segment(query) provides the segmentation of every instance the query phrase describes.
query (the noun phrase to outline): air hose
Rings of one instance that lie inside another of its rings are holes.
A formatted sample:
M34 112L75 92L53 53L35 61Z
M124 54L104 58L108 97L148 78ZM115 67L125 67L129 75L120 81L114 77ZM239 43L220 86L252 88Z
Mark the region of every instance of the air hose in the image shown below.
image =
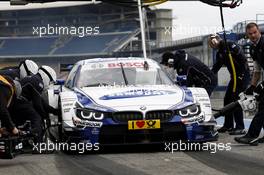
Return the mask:
M226 49L228 53L229 60L232 68L233 78L233 87L232 91L235 92L236 92L237 86L237 81L236 70L234 64L233 58L229 47L227 43L226 34L224 21L223 10L223 0L220 0L219 4L220 8L220 13L222 26L223 32L224 42L224 46Z

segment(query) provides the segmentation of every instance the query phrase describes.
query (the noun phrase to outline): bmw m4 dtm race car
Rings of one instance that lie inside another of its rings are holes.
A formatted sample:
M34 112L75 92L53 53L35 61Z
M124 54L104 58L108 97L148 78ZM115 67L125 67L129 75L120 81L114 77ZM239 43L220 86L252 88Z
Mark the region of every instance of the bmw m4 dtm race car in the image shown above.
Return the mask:
M95 143L100 143L100 145L114 145L170 142L180 140L191 142L204 142L217 140L218 133L215 130L216 121L212 115L210 100L206 91L202 88L193 88L181 87L171 80L156 61L149 59L129 57L130 58L99 58L89 59L77 62L72 68L63 86L61 86L60 91L56 88L49 90L49 102L52 106L61 108L61 116L58 117L50 116L51 123L61 123L60 127L55 128L51 128L50 133L56 137L59 141L71 141Z

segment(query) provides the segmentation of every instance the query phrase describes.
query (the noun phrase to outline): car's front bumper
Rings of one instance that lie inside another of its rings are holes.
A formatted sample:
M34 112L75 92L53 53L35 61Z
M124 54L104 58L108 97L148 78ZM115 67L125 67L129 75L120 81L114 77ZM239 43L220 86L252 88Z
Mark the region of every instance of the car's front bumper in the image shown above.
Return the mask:
M164 123L161 123L161 128L159 129L132 130L128 130L128 124L112 125L104 125L100 128L89 128L83 129L71 128L63 133L68 137L68 141L87 140L92 143L98 143L101 145L114 145L133 144L156 143L175 142L180 140L188 142L201 142L216 141L218 137L218 133L215 129L215 123L197 124L184 124L181 122L168 122Z

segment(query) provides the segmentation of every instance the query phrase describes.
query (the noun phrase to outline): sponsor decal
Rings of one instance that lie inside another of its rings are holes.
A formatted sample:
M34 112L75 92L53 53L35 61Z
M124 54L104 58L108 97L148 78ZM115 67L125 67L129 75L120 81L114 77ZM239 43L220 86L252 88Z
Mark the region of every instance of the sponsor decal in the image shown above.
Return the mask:
M175 94L176 92L171 91L159 90L153 90L143 89L139 89L137 90L132 90L123 92L115 93L107 95L105 95L99 98L101 100L110 100L114 99L131 98L139 97L154 96L167 95L171 94Z
M202 102L208 102L209 100L209 98L201 98L197 101Z
M96 69L101 69L105 67L104 64L98 63L99 64L95 64L97 63L93 64L92 63L91 68Z
M130 130L145 129L159 129L160 127L160 120L130 120L132 121L128 121L128 129Z
M199 123L205 120L205 118L204 114L202 114L200 115L188 118L182 118L181 120L184 124L188 124Z
M103 122L91 121L85 120L81 120L77 123L74 122L75 126L85 128L87 127L92 128L101 128L103 124Z
M62 97L61 102L73 102L77 99L73 98L63 98Z
M100 131L98 128L92 128L91 133L94 135L99 135Z
M74 103L65 103L64 102L63 107L69 107L74 105Z
M63 108L63 113L65 113L70 112L71 108L65 108L64 110Z
M17 150L22 149L23 148L23 144L21 143L20 143L16 145L15 148Z
M125 68L127 67L142 68L144 67L144 62L122 62L122 66ZM121 67L121 63L108 63L108 68L117 68Z

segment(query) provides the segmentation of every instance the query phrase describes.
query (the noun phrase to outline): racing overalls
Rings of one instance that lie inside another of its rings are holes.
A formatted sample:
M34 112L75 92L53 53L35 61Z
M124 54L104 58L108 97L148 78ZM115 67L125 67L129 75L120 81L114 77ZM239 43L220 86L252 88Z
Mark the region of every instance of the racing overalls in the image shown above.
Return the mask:
M210 96L214 89L217 84L217 79L213 72L203 63L197 58L189 54L182 50L180 50L175 52L174 63L174 68L177 72L178 75L187 75L187 86L190 87L194 86L195 87L200 87L205 88L209 96Z
M14 85L13 85L12 81L9 77L3 76L0 75L0 114L1 126L0 127L6 127L7 130L10 131L15 127L15 125L12 120L9 112L8 109L13 101L15 93Z
M264 124L264 92L260 93L258 110L253 119L250 125L247 135L250 137L254 138L258 137ZM264 37L262 36L256 46L252 45L250 51L251 51L251 55L255 63L261 67L263 70L264 68ZM263 81L262 84L264 84Z
M232 61L231 63L228 50L225 46L224 41L221 41L220 44L218 51L216 55L216 61L214 65L213 66L212 71L216 74L224 64L226 66L230 74L230 79L231 79L228 84L224 99L224 106L225 106L239 99L239 94L244 91L247 87L249 83L250 79L250 75L247 61L245 57L241 48L236 43L229 41L228 40L227 45L231 53L232 57ZM230 129L234 129L234 119L236 124L235 129L244 129L243 112L241 108L238 108L237 110L232 113L227 114L225 115L225 119L223 127ZM236 85L234 88L234 82L236 78Z
M14 80L19 80L20 78L20 71L18 67L5 67L7 68L0 69L0 75L7 76L8 76Z

